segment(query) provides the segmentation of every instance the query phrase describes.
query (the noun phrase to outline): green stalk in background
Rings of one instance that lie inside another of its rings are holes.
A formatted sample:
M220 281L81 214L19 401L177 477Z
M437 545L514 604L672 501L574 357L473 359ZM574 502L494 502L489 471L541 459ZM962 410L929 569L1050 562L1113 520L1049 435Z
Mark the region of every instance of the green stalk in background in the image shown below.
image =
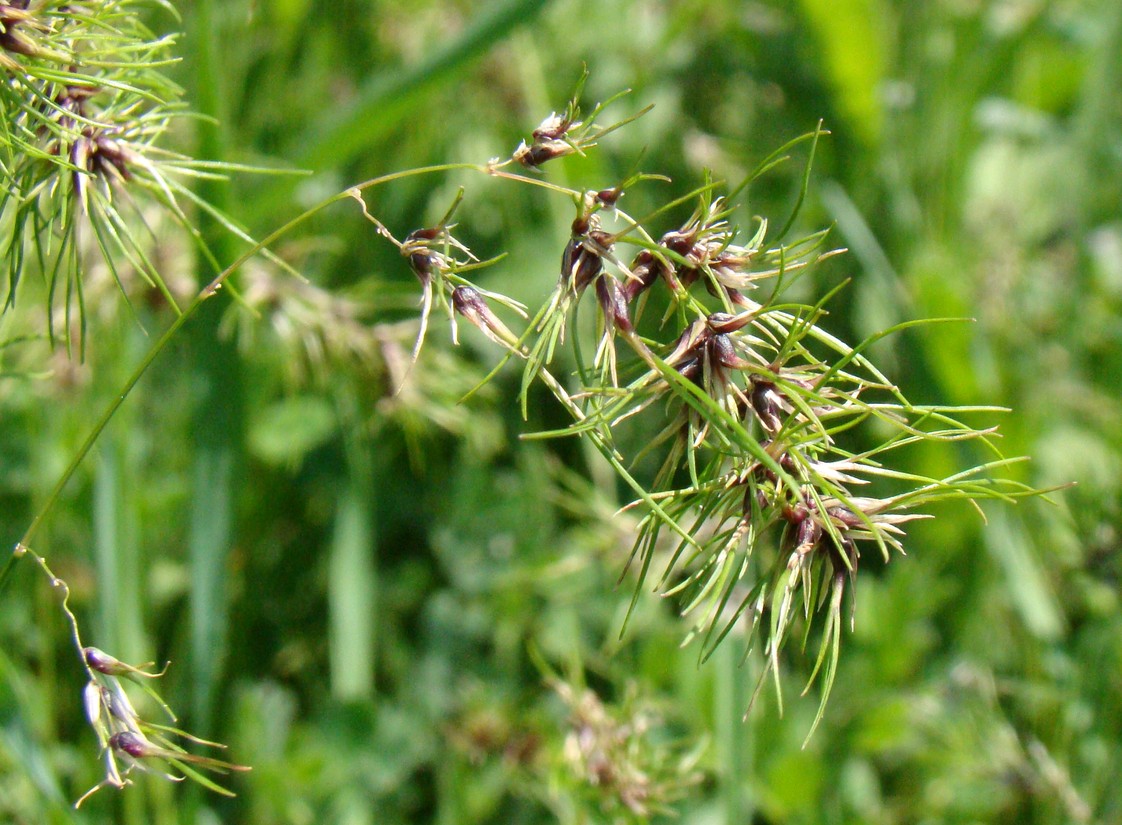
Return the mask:
M745 713L749 700L749 686L754 682L753 675L756 667L742 667L743 654L737 645L728 644L719 646L714 656L714 695L713 716L716 739L716 762L720 767L718 782L726 824L751 822L753 814L753 799L747 791L749 778L754 775L752 754L755 744L755 725L760 711Z
M218 333L223 306L213 301L202 308L188 335L192 361L191 379L199 389L193 428L195 445L189 540L192 708L197 729L208 731L214 726L213 709L228 642L228 614L226 572L234 534L237 480L243 464L244 405L242 396L240 358L234 341ZM195 18L192 27L194 101L202 117L197 124L197 156L222 162L228 156L224 123L221 48L223 35L215 19L216 5L210 0L200 0L195 5ZM216 259L225 262L235 258L233 238L210 214L199 212L199 225L204 241ZM211 180L199 180L198 196L225 214L230 201L227 183ZM214 276L201 258L197 261L199 287L204 287Z
M359 427L360 411L345 389L338 403L339 417L344 434L347 468L339 495L330 554L328 583L331 685L333 696L342 701L370 699L373 694L377 632L377 537L375 517L375 493L371 452Z

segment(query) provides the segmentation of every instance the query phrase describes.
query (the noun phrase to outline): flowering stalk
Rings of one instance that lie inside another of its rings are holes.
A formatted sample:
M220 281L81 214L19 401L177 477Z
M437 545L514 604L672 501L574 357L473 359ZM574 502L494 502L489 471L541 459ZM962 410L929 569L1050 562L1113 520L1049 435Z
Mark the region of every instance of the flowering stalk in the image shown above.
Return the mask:
M519 399L525 417L532 386L540 379L575 419L569 428L532 437L588 437L639 495L627 508L642 513L629 565L638 568L632 607L657 563L656 591L679 601L703 660L736 629L748 645L759 636L765 664L756 692L770 673L779 691L780 651L798 627L805 642L817 628L819 650L806 687L823 678L817 725L836 677L845 596L856 576L862 547L874 545L885 560L903 548L906 524L930 516L915 509L945 499L1013 501L1040 491L989 474L1011 463L994 446L995 429L974 427L964 417L999 409L916 406L863 354L877 339L922 322L903 323L852 347L821 326L829 294L814 306L787 302L786 289L818 263L845 250L828 248L825 231L782 243L794 217L771 240L768 220L759 217L748 236L730 222L735 207L711 180L690 195L698 204L685 223L657 232L648 227L676 201L639 221L617 208L626 188L652 176L637 176L625 186L579 192L505 171L510 163L536 171L547 162L585 149L622 123L604 128L580 119L575 96L561 115L552 114L504 161L491 161L489 173L571 196L577 208L555 289L518 338L497 318L486 301L510 302L472 286L451 306L512 357L524 361ZM921 442L975 440L993 455L988 462L940 480L892 469L893 452ZM596 297L597 343L587 358L570 328L578 306L589 292ZM549 371L568 335L573 341L577 386L574 391ZM852 432L873 421L889 433L878 446L860 452L847 447ZM669 309L650 339L641 315L652 293L662 288ZM653 427L660 433L635 455L625 457L618 437L627 430ZM661 450L660 466L650 483L640 483L633 470L641 458ZM873 481L895 483L904 490L881 498L857 493ZM628 264L621 261L619 250L628 246L638 250ZM624 342L632 358L620 362L615 342ZM733 195L774 164L769 158ZM423 315L430 309L429 283L424 277ZM823 132L820 128L804 138L813 147ZM447 248L467 249L438 232Z
M104 787L124 788L131 782L129 775L134 769L157 774L175 782L189 778L214 792L233 797L233 792L200 773L198 768L220 773L248 771L250 767L189 753L175 742L176 738L211 747L224 748L222 744L201 739L177 728L149 721L138 713L124 688L124 681L139 685L174 723L176 716L150 683L163 676L167 667L157 673L150 670L154 663L135 666L121 661L96 647L84 646L77 618L69 606L69 586L51 570L45 559L20 543L14 552L17 557L29 556L60 596L61 608L70 627L71 637L89 679L83 691L83 702L87 718L97 736L105 766L105 777L75 802L76 809L94 793Z

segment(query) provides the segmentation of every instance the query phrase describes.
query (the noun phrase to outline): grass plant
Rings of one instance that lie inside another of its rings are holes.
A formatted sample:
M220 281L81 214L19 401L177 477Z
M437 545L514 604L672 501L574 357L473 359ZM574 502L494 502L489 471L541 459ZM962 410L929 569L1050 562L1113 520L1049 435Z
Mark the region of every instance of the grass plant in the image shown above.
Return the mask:
M226 175L259 168L246 162L230 100L256 69L221 47L231 22L209 1L186 15L204 161L165 148L187 120L175 74L176 39L153 33L162 3L0 3L0 68L5 72L0 204L8 276L0 339L4 424L30 433L37 401L6 392L16 383L84 399L11 511L26 524L1 570L7 692L0 769L17 778L0 814L48 811L55 822L177 818L168 787L146 783L128 802L103 801L144 773L188 780L215 797L191 795L183 816L228 816L230 821L644 821L682 811L687 818L912 821L924 805L886 767L891 754L921 766L932 810L949 821L1032 810L1042 821L1107 821L1119 801L1102 774L1118 746L1069 714L1052 738L1040 726L1060 709L1109 716L1107 683L1088 686L1079 675L1088 661L1116 659L1106 564L1063 518L1005 509L1074 477L1109 477L1114 449L1069 476L1049 456L1107 442L1112 406L1076 408L1099 428L1032 430L1045 414L1011 367L1028 328L1060 321L1032 301L1047 289L1019 274L1054 235L1018 224L1023 233L1012 264L991 235L1003 193L984 188L1011 145L998 129L977 148L977 175L941 192L985 220L959 229L995 268L1004 261L1020 289L996 281L967 290L927 212L921 184L951 148L877 119L845 61L856 60L814 3L803 3L806 29L822 40L822 68L838 87L803 135L790 132L747 155L668 127L663 86L606 92L582 73L568 99L549 114L518 112L526 131L486 130L465 105L453 139L431 165L389 153L357 184L265 177L243 211ZM502 34L530 21L548 31L565 5L503 2L405 72L355 89L349 105L314 127L288 159L318 167L335 146L343 166L394 134L391 113L418 111ZM877 223L836 158L858 157L849 140L894 135L920 152L885 149L898 213ZM100 777L67 754L76 720L59 690L29 698L55 670L84 680L81 708L100 753ZM1110 300L1110 245L1117 234L1090 204L1079 214L1093 262L1084 286ZM1094 51L1071 158L1086 157L1086 130L1103 135L1107 50ZM339 47L296 7L263 10L294 56ZM1034 38L1023 23L970 22L972 38L1000 38L992 70ZM954 768L957 753L974 750L980 779L952 803L935 792L969 785ZM1099 548L1110 546L1111 493L1089 499ZM45 580L55 625L32 633L29 619ZM357 247L381 275L356 280L340 248ZM939 98L949 119L967 117L961 88ZM1105 398L1084 375L1065 378L1085 399ZM600 9L581 4L592 54ZM656 17L674 43L686 11ZM836 277L853 257L877 276ZM1061 236L1066 226L1053 210L1036 218ZM1044 450L1047 470L1027 471L1023 458ZM228 738L236 762L208 755ZM735 93L716 80L696 96ZM152 558L156 535L178 548ZM85 804L75 815L58 804L67 795ZM4 466L30 467L5 447ZM150 413L167 422L168 437L151 428ZM823 114L850 128L831 136Z

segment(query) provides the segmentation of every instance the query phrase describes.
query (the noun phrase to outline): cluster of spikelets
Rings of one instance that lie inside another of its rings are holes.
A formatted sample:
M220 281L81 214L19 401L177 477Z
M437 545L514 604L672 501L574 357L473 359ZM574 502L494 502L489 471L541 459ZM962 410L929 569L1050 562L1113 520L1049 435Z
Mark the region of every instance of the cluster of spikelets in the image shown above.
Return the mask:
M214 748L225 748L222 744L201 739L171 725L154 722L139 713L125 688L126 683L138 686L161 710L173 725L178 719L152 685L167 670L153 671L154 662L137 666L126 663L95 647L84 645L77 617L69 606L70 590L66 582L54 574L46 560L21 542L17 544L11 560L28 557L46 578L59 600L61 610L69 626L72 640L88 679L82 694L85 714L97 737L105 767L104 778L80 797L75 804L75 809L97 791L106 787L121 789L131 784L130 774L134 771L155 774L176 782L190 779L216 793L233 797L233 792L210 779L202 770L223 774L248 771L249 767L187 752L178 742L183 741ZM9 572L10 566L0 571L0 580Z
M177 300L152 258L156 244L154 216L166 217L199 242L199 232L184 210L184 204L215 213L182 182L184 176L214 176L220 164L201 163L157 147L156 142L176 116L184 113L181 89L164 75L171 62L174 37L153 35L142 20L154 8L174 15L174 10L162 0L46 0L35 2L0 2L0 111L6 129L0 137L0 163L7 185L0 202L3 225L0 250L8 274L3 309L15 305L25 270L33 266L47 281L48 329L52 340L60 333L67 343L86 320L82 273L95 261L105 268L127 298L137 280L161 293L163 300L178 312ZM244 234L219 215L230 230Z
M74 805L78 808L85 799L103 787L123 788L130 782L129 775L133 770L157 774L176 782L189 778L224 796L233 796L232 792L200 773L199 768L224 774L234 771L248 771L249 767L190 753L176 743L177 738L219 749L224 745L195 737L177 728L145 720L135 709L122 683L126 681L140 686L165 712L173 724L177 718L149 683L164 673L150 671L151 663L135 666L122 662L95 647L84 647L83 657L90 679L83 692L86 714L99 740L105 764L105 778L82 796Z
M804 646L815 633L820 647L807 687L823 674L819 721L835 675L842 629L842 602L855 577L862 545L874 545L887 561L892 550L903 552L904 523L927 516L914 510L943 499L1016 499L1036 492L1014 481L991 478L991 471L1008 463L993 446L994 429L974 427L963 418L996 408L949 408L913 405L863 354L870 344L907 323L851 347L821 326L827 297L813 306L787 300L787 288L819 261L843 251L827 247L825 231L785 243L795 215L773 234L766 219L756 217L750 234L733 225L733 197L803 140L813 151L820 129L780 149L727 195L712 181L638 221L619 208L626 189L660 177L642 174L609 189L568 190L550 183L543 187L569 196L576 208L556 287L518 335L498 315L504 308L525 319L523 306L467 280L465 273L484 265L452 233L451 216L463 192L443 220L397 240L378 222L379 230L397 245L423 287L421 343L433 305L445 307L454 329L457 316L471 323L523 365L520 401L525 416L532 384L540 380L574 418L571 427L534 437L588 437L636 494L630 508L642 513L631 561L638 572L635 599L658 564L656 591L679 599L682 613L693 617L702 660L730 633L748 645L759 638L766 666L779 690L779 651L799 624ZM539 168L548 161L590 149L600 137L626 123L595 126L603 105L582 121L575 96L563 114L551 114L507 160L494 160L481 169L493 176L542 187ZM977 440L993 459L947 478L928 478L891 467L892 453L919 442ZM577 306L591 293L598 318L595 342L583 348L575 321ZM658 231L650 229L666 212L690 199L698 204L686 222ZM555 375L550 369L566 340L573 343L572 374ZM861 450L851 431L874 422L880 443ZM643 449L625 455L628 432L639 433ZM880 498L857 493L872 482L891 491Z

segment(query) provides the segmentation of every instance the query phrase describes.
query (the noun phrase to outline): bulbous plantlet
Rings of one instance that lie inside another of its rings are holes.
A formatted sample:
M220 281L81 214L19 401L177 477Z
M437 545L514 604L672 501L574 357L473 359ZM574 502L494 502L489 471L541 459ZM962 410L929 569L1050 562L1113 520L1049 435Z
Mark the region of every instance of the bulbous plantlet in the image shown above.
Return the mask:
M482 294L473 287L462 285L453 289L451 299L454 310L478 328L491 340L499 345L512 349L517 346L517 337L491 310Z
M122 731L110 737L109 746L114 750L136 759L140 759L153 755L153 748L148 742L138 735L129 731Z
M603 275L596 280L595 288L598 301L605 320L613 325L622 332L628 334L633 333L634 329L630 317L625 293L615 279L607 275Z
M92 670L105 675L112 676L155 678L162 676L167 667L158 672L153 672L146 669L154 666L154 662L145 663L139 666L130 665L119 660L96 647L88 646L83 649L83 657L87 666Z

